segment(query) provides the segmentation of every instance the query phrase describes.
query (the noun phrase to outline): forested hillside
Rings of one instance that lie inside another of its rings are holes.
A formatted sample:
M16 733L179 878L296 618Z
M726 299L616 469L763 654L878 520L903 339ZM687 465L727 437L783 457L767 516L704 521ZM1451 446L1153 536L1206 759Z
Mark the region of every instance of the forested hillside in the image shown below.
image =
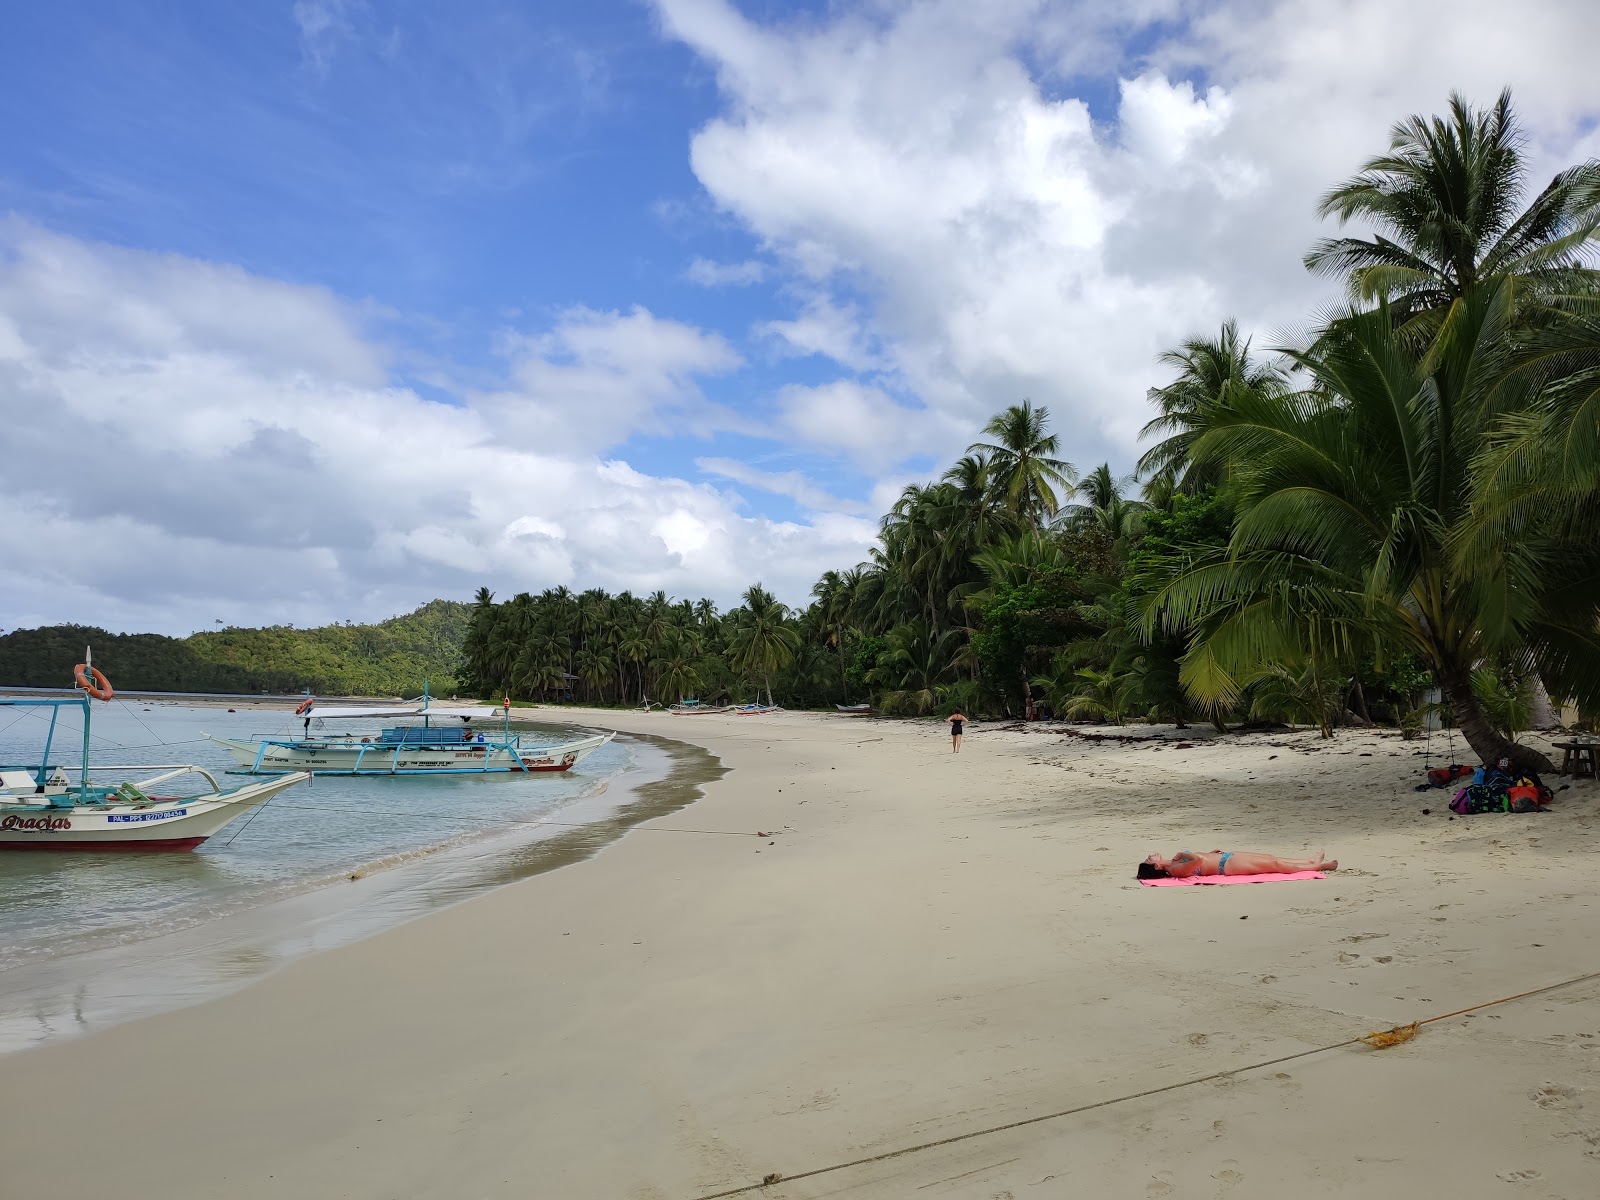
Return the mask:
M69 625L19 630L0 636L0 685L57 687L70 685L72 665L81 661L85 645L93 647L95 664L121 689L211 692L293 692L307 688L320 693L362 695L412 695L420 693L425 676L435 694L448 695L455 691L468 615L466 604L437 599L408 614L369 625L344 624L304 630L284 626L221 629L180 639L151 634L114 634L92 627Z

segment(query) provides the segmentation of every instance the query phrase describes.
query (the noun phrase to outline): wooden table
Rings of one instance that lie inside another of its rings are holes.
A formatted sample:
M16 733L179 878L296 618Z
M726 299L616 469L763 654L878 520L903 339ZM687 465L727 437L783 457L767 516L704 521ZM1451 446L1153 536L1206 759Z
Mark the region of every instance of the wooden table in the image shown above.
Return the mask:
M1553 742L1553 747L1564 752L1559 774L1577 778L1584 777L1593 778L1597 777L1596 761L1596 751L1600 746L1592 742Z

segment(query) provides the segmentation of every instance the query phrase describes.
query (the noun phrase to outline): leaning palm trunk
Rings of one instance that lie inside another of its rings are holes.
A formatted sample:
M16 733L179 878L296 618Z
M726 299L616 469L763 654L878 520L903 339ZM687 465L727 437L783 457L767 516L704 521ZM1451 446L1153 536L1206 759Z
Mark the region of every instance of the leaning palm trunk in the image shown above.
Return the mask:
M1513 741L1498 731L1488 717L1473 688L1470 669L1458 660L1446 657L1441 661L1438 672L1441 687L1458 729L1482 763L1492 764L1503 757L1508 758L1522 771L1551 772L1555 767L1547 756L1537 750Z

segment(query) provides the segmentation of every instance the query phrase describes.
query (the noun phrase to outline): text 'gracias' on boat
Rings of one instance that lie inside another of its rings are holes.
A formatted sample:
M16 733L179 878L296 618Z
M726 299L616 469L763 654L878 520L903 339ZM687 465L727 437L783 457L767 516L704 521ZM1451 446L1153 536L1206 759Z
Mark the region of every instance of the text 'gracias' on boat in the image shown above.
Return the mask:
M38 764L0 765L0 849L89 850L186 850L196 847L234 820L279 792L310 779L309 773L297 771L223 792L209 771L192 764L142 766L90 766L91 697L108 703L115 693L108 679L94 667L88 652L75 671L76 686L85 694L73 699L0 698L0 707L49 710L48 726ZM82 764L65 768L50 763L50 756L62 711L76 708L82 710ZM90 784L91 771L161 771L152 777L110 785ZM158 795L154 790L186 776L199 777L210 792L190 795ZM72 782L67 772L77 771L77 783Z

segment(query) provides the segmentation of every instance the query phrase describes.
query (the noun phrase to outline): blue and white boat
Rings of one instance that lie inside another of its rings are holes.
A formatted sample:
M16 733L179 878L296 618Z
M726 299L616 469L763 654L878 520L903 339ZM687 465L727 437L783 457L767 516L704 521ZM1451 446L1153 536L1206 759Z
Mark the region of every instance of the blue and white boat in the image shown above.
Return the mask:
M83 850L190 850L274 795L311 777L305 772L284 773L273 779L224 791L210 773L199 766L178 764L135 767L90 765L91 698L109 702L114 690L88 657L76 669L77 684L86 694L76 698L0 698L0 708L36 708L50 711L44 747L37 764L0 765L0 849ZM81 765L63 768L49 762L61 714L75 707L81 711L83 742ZM152 776L109 786L90 783L91 772L160 772ZM195 776L210 789L198 794L162 794L156 790L186 776Z
M412 775L510 773L562 773L570 770L585 756L614 739L615 731L556 743L511 731L509 707L434 707L425 691L421 703L363 707L324 705L309 697L295 712L303 722L302 736L266 736L240 740L207 736L230 751L246 774L276 774L298 770L323 775ZM326 721L366 723L368 731L342 732L325 726ZM395 718L411 718L412 724L386 724Z

